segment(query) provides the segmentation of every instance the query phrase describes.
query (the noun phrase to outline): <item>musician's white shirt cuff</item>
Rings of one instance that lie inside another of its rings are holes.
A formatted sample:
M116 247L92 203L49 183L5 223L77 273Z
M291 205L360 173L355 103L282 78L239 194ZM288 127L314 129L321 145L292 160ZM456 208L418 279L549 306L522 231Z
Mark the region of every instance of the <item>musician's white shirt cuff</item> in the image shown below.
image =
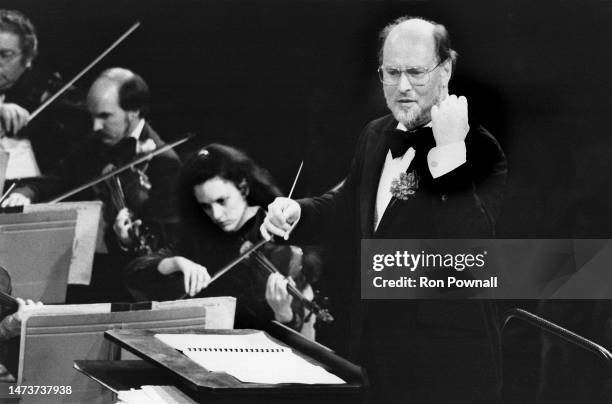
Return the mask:
M436 146L429 151L427 158L429 170L433 178L437 178L450 172L466 162L466 147L464 141L458 141L442 146Z

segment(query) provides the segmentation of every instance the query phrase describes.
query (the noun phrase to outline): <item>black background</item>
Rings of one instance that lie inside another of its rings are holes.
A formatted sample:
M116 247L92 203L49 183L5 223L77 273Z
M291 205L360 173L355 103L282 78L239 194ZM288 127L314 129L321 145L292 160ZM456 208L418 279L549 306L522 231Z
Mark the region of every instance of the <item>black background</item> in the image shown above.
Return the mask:
M78 83L85 89L102 69L112 66L128 67L145 77L153 92L152 124L170 141L187 131L196 131L198 138L179 152L215 141L243 147L259 163L269 169L286 192L302 158L306 163L295 197L319 194L339 182L346 173L355 142L362 127L370 120L387 113L376 72L377 32L388 22L401 15L419 15L446 24L460 58L450 91L468 96L470 111L498 138L508 156L510 172L508 192L497 232L500 237L532 237L607 236L612 228L612 190L610 152L609 98L612 25L612 3L601 1L324 1L303 1L100 0L4 1L1 7L20 9L32 19L39 32L40 54L35 63L61 72L68 79L138 19L143 26Z
M111 66L127 67L142 75L153 91L152 119L154 127L168 140L176 139L189 130L198 133L197 139L179 149L181 155L213 141L230 144L245 149L258 163L270 170L286 193L302 158L306 165L294 197L318 195L341 181L346 174L357 136L367 122L388 112L376 74L377 33L385 24L402 15L422 16L445 24L460 55L450 92L468 96L470 112L500 140L509 161L509 187L497 229L497 237L520 238L610 237L612 233L612 139L610 101L612 49L612 2L565 0L346 1L66 0L4 0L1 7L21 10L31 18L39 32L40 54L35 63L70 78L138 19L143 26L78 83L85 89L100 71ZM331 304L340 325L324 340L343 353L350 300L344 277L326 279L337 288Z

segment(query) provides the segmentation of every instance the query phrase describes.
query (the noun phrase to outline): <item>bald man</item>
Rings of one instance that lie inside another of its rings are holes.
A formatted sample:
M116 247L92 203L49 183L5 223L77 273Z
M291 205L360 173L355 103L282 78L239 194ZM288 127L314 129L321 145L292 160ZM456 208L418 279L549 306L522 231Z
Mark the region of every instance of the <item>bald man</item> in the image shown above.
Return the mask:
M352 234L351 248L358 257L359 240L370 238L487 238L493 235L507 173L505 157L497 141L482 127L468 119L467 98L449 93L449 84L456 59L445 26L418 18L400 18L382 30L378 72L386 102L391 114L370 122L361 133L348 176L341 187L322 196L296 201L279 197L269 206L268 215L262 227L263 236L275 235L301 242L311 242L322 234ZM369 300L352 304L351 341L357 361L365 365L371 377L373 402L399 403L414 402L495 402L499 383L499 330L494 306L488 302ZM359 272L352 269L346 274L344 285L359 285ZM359 288L355 287L354 299L359 299Z
M70 189L80 185L155 149L165 144L146 121L148 111L149 91L147 84L140 76L126 69L113 68L105 71L94 81L87 94L87 106L93 120L93 131L66 159L59 170L42 180L25 181L25 185L16 188L4 202L3 206L25 205L34 202L49 200ZM104 216L108 225L105 238L109 253L116 258L122 257L119 263L113 261L113 266L119 266L140 252L138 240L134 238L133 228L148 229L155 247L171 242L178 220L176 197L174 190L180 168L180 161L174 150L169 150L137 166L118 176L127 208L120 209L113 204L106 184L90 188L74 196L71 200L86 200L101 199L105 204Z

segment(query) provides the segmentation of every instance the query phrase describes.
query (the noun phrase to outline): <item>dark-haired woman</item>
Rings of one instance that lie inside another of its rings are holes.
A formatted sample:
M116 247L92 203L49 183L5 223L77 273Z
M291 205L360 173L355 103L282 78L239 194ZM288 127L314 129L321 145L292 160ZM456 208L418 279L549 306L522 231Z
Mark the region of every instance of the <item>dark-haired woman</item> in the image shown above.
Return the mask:
M211 144L201 150L186 163L181 172L179 186L183 231L178 245L164 249L153 255L138 258L129 265L127 284L136 299L175 299L184 294L201 297L229 295L237 297L236 328L264 328L270 320L276 320L301 332L304 327L304 310L299 301L287 293L287 282L295 282L297 288L311 295L309 283L314 281L319 270L318 265L302 265L314 260L304 260L300 247L268 245L264 253L282 273L270 274L251 257L222 276L208 287L210 277L260 238L259 229L266 213L260 208L270 203L281 191L274 185L268 172L258 166L245 154L234 148L218 144Z

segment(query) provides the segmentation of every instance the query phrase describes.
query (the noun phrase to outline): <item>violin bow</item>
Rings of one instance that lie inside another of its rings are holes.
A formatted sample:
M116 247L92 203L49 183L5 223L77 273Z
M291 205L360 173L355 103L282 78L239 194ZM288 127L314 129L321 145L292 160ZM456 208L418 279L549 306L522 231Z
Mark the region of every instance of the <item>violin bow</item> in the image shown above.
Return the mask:
M0 198L0 204L10 195L11 191L15 188L18 183L18 181L15 181L9 188Z
M134 31L140 26L140 22L136 22L122 35L116 40L88 65L76 75L59 90L44 102L34 111L30 115L30 121L38 115L67 90L78 80L105 57L109 53L128 37Z
M227 264L213 275L210 280L207 286L208 286L245 259L252 253L258 250L270 240L262 239L240 255ZM303 165L303 159L296 174L288 198L291 198L301 172ZM185 293L178 299L185 299L189 294Z
M188 134L187 136L174 142L162 146L148 154L145 155L130 162L96 178L84 184L66 192L48 202L49 203L57 203L92 186L97 184L122 172L132 167L150 159L179 145L186 142L194 137L194 134Z

